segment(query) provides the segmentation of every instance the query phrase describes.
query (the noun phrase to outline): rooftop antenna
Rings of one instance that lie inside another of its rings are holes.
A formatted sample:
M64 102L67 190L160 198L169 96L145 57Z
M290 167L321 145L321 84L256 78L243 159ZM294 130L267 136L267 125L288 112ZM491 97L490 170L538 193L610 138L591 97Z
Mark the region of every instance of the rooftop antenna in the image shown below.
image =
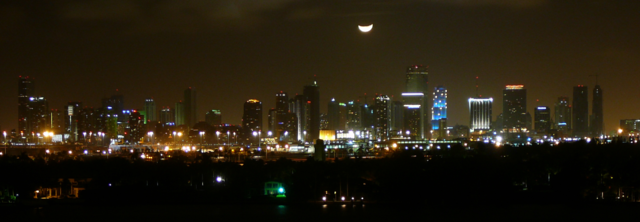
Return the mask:
M477 75L475 79L476 79L476 97L479 98L480 97L479 95L479 91L478 87L479 89L478 81L479 77Z
M596 74L594 75L589 75L589 77L595 76L596 82L595 86L596 85L598 85L598 75Z

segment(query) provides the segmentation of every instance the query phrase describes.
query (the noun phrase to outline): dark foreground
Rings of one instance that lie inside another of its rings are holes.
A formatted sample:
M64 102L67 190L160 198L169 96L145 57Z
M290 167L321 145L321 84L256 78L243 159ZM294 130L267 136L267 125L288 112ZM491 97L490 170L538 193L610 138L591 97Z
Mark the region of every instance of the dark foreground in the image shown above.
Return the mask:
M637 213L640 208L640 204L630 203L610 203L606 204L598 203L562 204L468 205L461 203L457 205L435 206L420 205L354 204L313 204L240 204L146 204L142 205L121 203L114 205L75 204L50 205L38 208L22 207L1 207L0 212L4 221L188 221L192 220L223 221L273 220L298 221L308 220L317 221L379 221L388 220L395 221L411 219L415 220L448 221L476 220L521 221L618 221L637 218Z

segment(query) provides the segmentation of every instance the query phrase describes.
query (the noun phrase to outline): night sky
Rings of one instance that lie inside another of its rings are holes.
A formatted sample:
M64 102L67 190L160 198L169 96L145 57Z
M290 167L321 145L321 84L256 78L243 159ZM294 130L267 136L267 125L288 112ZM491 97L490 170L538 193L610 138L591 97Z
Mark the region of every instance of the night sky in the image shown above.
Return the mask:
M430 88L443 83L448 89L449 124L469 124L467 99L475 94L475 77L479 75L480 95L494 98L493 118L502 112L502 90L505 84L524 84L528 92L528 109L532 114L536 105L553 106L558 96L572 96L572 86L580 84L589 86L589 106L596 74L604 93L604 118L606 132L617 129L619 119L640 118L640 1L590 0L562 1L540 0L396 0L362 1L326 0L133 0L129 1L75 0L40 1L32 0L3 0L0 5L0 129L5 130L17 128L17 76L36 77L36 92L48 99L50 107L60 109L69 101L81 101L87 106L100 107L100 98L114 94L117 88L125 97L125 108L142 108L145 97L154 97L157 107L174 106L188 86L198 89L198 118L203 121L207 109L222 109L223 123L240 124L243 104L249 98L260 99L265 110L275 107L275 93L281 90L295 96L316 75L320 90L322 112L326 112L326 105L332 97L342 102L359 99L360 95L380 93L399 96L404 88L404 73L407 66L417 64L429 65ZM359 33L357 25L375 24L371 33Z

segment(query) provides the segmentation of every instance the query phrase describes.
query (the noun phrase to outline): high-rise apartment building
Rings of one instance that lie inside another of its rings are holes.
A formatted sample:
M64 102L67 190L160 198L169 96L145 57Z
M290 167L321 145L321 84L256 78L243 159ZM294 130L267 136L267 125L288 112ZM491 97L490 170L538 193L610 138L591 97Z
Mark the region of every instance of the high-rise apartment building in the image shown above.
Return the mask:
M573 87L573 92L572 115L572 120L573 134L574 136L583 137L588 136L589 132L589 127L588 119L589 121L588 108L588 91L587 86L582 85L578 85Z
M49 117L49 108L47 100L43 97L30 97L27 108L26 129L25 133L28 133L33 135L38 133L42 134L50 128L50 122L48 121Z
M168 106L164 107L164 105L160 110L159 121L164 124L169 123L175 123L175 115L172 109Z
M389 139L389 133L391 126L391 106L392 104L389 96L385 95L380 95L375 98L374 113L374 122L376 139L381 141L385 141Z
M470 132L488 131L492 129L492 110L493 98L469 98L468 101L469 105L470 117Z
M350 131L354 131L361 130L362 126L362 111L360 103L356 101L349 101L346 105L346 123L345 130Z
M328 105L328 114L327 112L328 125L327 129L330 130L339 130L340 122L340 108L339 103L334 99L336 98L332 98Z

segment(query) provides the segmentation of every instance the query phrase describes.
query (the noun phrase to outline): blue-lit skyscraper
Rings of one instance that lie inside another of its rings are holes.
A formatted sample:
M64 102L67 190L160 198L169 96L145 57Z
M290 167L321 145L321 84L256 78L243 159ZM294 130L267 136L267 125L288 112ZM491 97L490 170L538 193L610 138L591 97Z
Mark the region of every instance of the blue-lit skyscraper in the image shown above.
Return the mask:
M432 119L431 124L434 131L438 130L439 128L440 119L446 119L447 117L447 91L445 87L441 85L435 87L433 95L434 95L432 111Z

